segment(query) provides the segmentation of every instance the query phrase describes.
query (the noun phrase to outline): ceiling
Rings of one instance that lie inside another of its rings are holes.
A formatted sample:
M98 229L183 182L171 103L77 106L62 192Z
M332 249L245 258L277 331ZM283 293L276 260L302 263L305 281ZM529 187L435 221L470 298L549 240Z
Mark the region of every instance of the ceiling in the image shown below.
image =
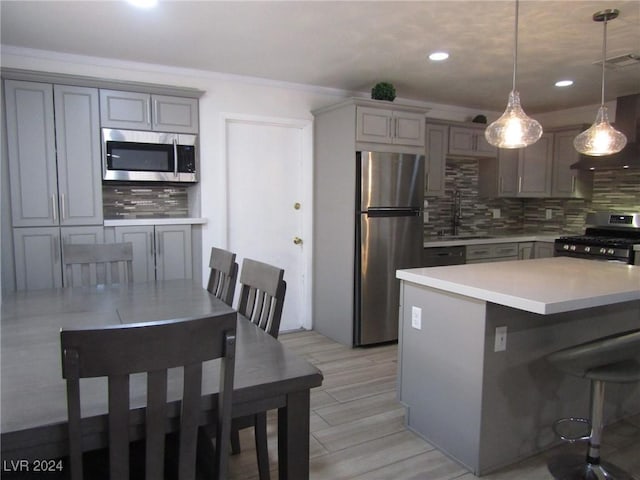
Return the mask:
M515 2L505 1L423 1L401 2L375 1L256 1L163 1L153 10L139 10L122 1L0 1L1 43L5 45L219 72L341 89L351 92L368 92L377 81L393 82L399 97L497 111L503 111L512 82ZM619 8L620 16L608 24L607 59L631 53L640 56L640 1L581 0L565 1L521 0L520 5L517 85L524 109L531 114L600 103L601 66L593 64L602 58L603 25L592 20L593 13L608 8ZM607 70L605 99L611 100L620 95L640 93L640 61L634 65ZM448 61L436 63L427 60L427 53L441 49L451 53ZM572 78L575 86L563 89L553 86L556 80Z

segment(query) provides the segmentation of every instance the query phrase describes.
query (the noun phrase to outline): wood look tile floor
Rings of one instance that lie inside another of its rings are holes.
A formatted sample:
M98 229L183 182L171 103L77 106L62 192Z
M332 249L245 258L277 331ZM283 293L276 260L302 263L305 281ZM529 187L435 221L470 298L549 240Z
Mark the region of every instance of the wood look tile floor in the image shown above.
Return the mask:
M427 442L404 427L404 410L396 399L397 345L353 349L340 345L314 331L281 334L280 342L318 367L324 374L324 384L311 392L310 431L310 479L315 480L471 480L478 478L441 453ZM640 480L640 414L605 428L602 457L617 464ZM547 459L554 455L575 452L582 454L586 446L580 445L563 445L480 478L487 480L552 480L546 466ZM230 458L230 480L254 480L258 478L252 428L241 431L242 452ZM274 410L268 414L269 449L272 479L277 480L277 416Z

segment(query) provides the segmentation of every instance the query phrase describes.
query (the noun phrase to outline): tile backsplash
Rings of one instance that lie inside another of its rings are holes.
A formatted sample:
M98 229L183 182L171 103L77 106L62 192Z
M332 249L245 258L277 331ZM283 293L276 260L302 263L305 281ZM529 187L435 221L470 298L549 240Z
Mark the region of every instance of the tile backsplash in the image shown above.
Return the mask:
M188 217L188 200L187 187L168 185L155 185L105 184L103 186L103 213L105 219L130 219L153 218L175 218Z
M452 234L453 195L455 191L460 192L462 217L458 231L458 235L502 235L526 233L556 234L567 233L583 233L585 226L586 213L601 211L628 212L640 212L640 170L617 170L595 171L593 197L587 200L547 198L509 199L480 197L478 193L478 162L483 160L467 159L448 159L446 165L445 190L446 194L442 197L425 197L426 204L425 211L425 238ZM494 218L494 212L499 214L499 218Z

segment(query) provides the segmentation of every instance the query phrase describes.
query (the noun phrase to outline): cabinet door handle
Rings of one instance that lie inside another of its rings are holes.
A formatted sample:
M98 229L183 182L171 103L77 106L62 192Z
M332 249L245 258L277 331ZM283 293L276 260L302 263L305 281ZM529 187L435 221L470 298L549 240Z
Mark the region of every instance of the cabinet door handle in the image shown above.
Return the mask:
M572 193L575 193L576 187L576 177L574 176L572 176Z
M522 176L519 176L518 185L518 193L521 193L522 191Z
M153 233L149 233L150 249L150 253L151 257L154 257L155 255L155 242L154 235Z
M398 118L394 118L393 120L394 124L394 138L398 138L399 136L399 123Z
M429 172L426 172L425 175L425 182L424 187L425 185L425 191L428 191L429 189Z
M158 103L157 99L154 99L153 104L152 112L153 116L153 125L157 125L158 123Z
M60 197L61 219L61 221L64 221L66 218L65 197L65 194L61 192Z
M499 178L499 193L503 193L504 192L503 183L503 178L501 175Z
M57 222L57 214L56 197L55 195L51 195L52 215L54 223L55 222Z
M59 243L59 237L54 237L53 240L52 244L53 252L53 257L55 262L58 263L61 253L61 249Z

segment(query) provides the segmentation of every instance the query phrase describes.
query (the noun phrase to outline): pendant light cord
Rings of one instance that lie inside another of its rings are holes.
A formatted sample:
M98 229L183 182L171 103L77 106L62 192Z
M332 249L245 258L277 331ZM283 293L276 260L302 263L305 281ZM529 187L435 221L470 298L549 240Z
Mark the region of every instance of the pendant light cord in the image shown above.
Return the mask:
M607 26L608 20L605 15L604 22L604 28L602 54L602 70L601 93L601 106L604 106L605 78L605 70L606 52L607 30Z
M516 89L516 79L517 61L518 39L518 20L519 2L520 1L516 0L515 5L515 24L514 49L513 62L514 64L513 73L512 90L515 91Z

